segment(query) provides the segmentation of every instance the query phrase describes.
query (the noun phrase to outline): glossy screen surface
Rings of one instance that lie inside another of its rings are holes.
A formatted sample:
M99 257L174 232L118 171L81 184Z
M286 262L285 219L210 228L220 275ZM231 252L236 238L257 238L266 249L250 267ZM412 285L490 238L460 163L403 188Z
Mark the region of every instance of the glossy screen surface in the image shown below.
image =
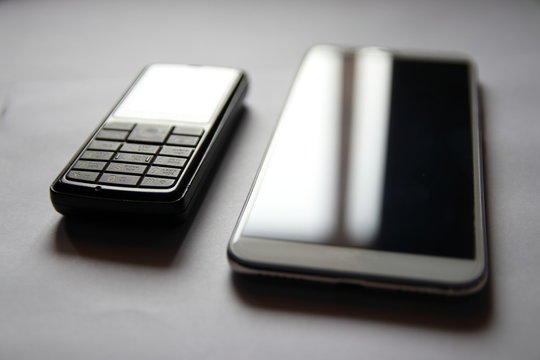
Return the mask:
M299 71L248 207L249 214L241 235L252 237L309 242L395 252L461 258L474 258L474 189L470 67L464 60L449 60L404 56L375 48L367 48L353 52L345 52L322 46L310 52Z
M185 122L204 123L211 121L216 116L215 112L220 108L220 104L227 98L229 92L233 89L238 77L238 71L233 69L198 66L165 64L152 65L144 73L113 114L116 119L131 118L165 120L172 120Z

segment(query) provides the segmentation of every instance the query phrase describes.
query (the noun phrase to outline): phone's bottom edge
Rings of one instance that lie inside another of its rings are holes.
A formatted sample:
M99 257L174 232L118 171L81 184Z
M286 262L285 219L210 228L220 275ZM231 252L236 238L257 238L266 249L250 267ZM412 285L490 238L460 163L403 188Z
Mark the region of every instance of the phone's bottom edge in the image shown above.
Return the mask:
M434 295L457 297L474 295L484 288L487 282L487 271L477 281L467 286L454 287L446 286L437 286L425 284L409 284L374 280L372 279L354 278L342 276L334 276L285 271L280 271L271 269L253 268L245 265L238 261L230 253L228 259L230 266L235 273L251 276L266 276L275 278L279 278L331 284L343 284L359 286L368 289L377 289L381 290Z

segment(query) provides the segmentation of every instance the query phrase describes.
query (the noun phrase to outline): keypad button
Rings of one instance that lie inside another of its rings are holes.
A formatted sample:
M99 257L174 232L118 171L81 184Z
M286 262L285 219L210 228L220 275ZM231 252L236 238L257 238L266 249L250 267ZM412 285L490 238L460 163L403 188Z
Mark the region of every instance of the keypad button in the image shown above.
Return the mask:
M72 170L70 171L69 171L66 177L71 180L90 182L94 182L97 178L99 174L98 172L83 171L77 170Z
M165 188L170 187L174 184L175 180L171 179L159 178L149 177L145 177L141 183L141 186L144 187Z
M106 170L106 171L111 172L115 172L131 174L143 174L147 167L146 165L131 164L121 163L114 163L114 162L109 164Z
M98 181L99 183L116 185L127 186L134 186L139 182L140 176L129 175L119 174L104 173Z
M81 159L94 160L103 160L105 161L110 160L114 153L113 152L105 151L100 151L86 150L81 157Z
M103 129L101 130L100 130L96 136L96 139L107 140L116 140L121 141L125 140L128 134L128 131L111 130Z
M155 154L159 150L159 146L155 145L141 144L128 143L124 143L121 149L121 151L126 152L143 153L148 154Z
M90 149L97 150L105 150L114 151L118 150L118 149L122 143L120 142L109 141L97 140L93 140L90 144L88 148Z
M157 156L154 162L154 165L159 165L175 167L183 167L188 159L182 158L163 156Z
M105 162L100 161L96 161L78 160L73 167L73 169L86 170L100 171L104 168L107 163Z
M201 128L182 126L176 126L173 130L172 134L189 135L196 136L200 136L203 134L204 130Z
M181 170L177 168L169 168L165 167L151 166L147 174L148 175L164 177L168 177L175 178L179 176Z
M135 124L134 123L122 122L115 121L105 122L104 127L105 129L120 130L124 130L128 131L132 130Z
M190 157L193 152L194 148L175 146L163 146L160 152L161 155L165 155L181 157Z
M199 141L199 137L195 136L179 135L171 135L167 141L167 144L172 145L186 146L190 146L195 147Z
M152 155L135 154L129 153L117 153L114 158L115 161L123 162L138 163L150 163L153 157Z
M163 143L171 130L172 126L164 125L137 124L129 136L128 141L159 144Z

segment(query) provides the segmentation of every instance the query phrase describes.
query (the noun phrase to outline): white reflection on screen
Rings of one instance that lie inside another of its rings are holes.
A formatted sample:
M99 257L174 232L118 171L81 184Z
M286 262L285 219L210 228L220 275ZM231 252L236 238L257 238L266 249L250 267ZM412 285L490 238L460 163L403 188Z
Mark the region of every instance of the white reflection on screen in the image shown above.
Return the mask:
M133 118L186 121L186 122L205 123L212 120L218 106L228 94L227 91L232 88L238 75L235 69L166 64L160 64L149 67L115 112L114 118Z
M382 214L382 209L385 171L391 83L392 59L388 53L374 48L369 48L359 52L355 58L355 68L354 95L351 124L351 139L349 168L347 183L345 214L345 223L349 239L355 242L362 242L362 245L373 240L379 231Z
M257 195L255 203L245 229L245 235L306 241L327 241L334 231L336 224L335 215L337 211L336 195L338 167L340 122L336 115L341 111L341 76L343 64L341 54L321 48L319 52L307 57L289 94L289 98L276 132L265 171L265 177Z
M345 52L330 46L318 46L308 54L298 74L288 99L261 174L263 180L258 185L250 214L244 229L244 236L315 242L367 245L376 235L379 228L382 207L392 65L391 55L377 48L365 48L355 53Z

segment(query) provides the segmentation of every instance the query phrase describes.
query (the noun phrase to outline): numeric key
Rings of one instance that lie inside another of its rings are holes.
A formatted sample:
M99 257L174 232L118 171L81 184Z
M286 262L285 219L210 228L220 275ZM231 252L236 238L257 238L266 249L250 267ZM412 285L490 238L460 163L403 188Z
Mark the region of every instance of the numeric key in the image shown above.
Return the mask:
M139 182L140 176L129 175L119 174L104 173L101 177L98 182L103 184L107 184L125 186L134 186Z
M153 157L152 155L137 154L127 153L117 153L114 158L114 161L124 162L135 163L150 163Z

